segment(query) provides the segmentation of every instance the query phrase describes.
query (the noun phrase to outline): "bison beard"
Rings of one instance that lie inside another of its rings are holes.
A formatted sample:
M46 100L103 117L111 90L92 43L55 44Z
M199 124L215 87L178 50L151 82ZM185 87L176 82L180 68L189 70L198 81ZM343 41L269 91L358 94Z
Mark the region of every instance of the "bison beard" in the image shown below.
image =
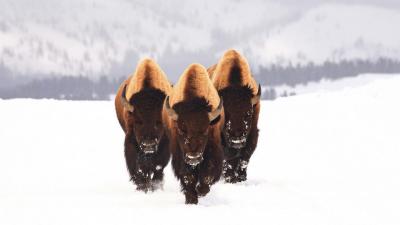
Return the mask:
M178 138L180 138L175 129L171 129L175 138L171 139L172 161L172 165L175 175L179 180L186 199L186 204L198 204L198 197L205 196L210 190L210 186L219 180L222 173L222 169L223 153L219 135L219 121L221 120L221 116L219 116L210 122L207 138L204 151L202 155L202 160L198 163L191 165L185 158L185 152L180 146ZM185 115L186 121L200 120L193 112L204 112L203 116L206 118L204 114L211 109L206 100L204 99L195 99L190 102L182 103L177 103L173 107L179 115ZM170 108L167 97L165 108ZM210 120L205 119L206 122ZM222 104L219 108L222 108ZM174 119L178 120L177 117Z

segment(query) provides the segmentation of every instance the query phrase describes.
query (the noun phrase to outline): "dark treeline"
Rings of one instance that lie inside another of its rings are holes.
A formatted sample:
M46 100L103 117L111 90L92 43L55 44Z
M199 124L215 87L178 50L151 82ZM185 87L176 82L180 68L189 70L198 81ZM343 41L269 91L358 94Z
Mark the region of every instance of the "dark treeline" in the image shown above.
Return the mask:
M284 67L273 65L267 68L260 68L258 72L255 74L256 80L265 85L272 86L285 85L294 86L300 84L306 84L309 82L317 82L323 79L334 80L346 77L353 77L363 73L400 73L400 61L384 58L380 58L373 62L364 60L342 61L338 63L326 62L321 65L317 65L310 63L304 66L296 65L297 66L291 65Z
M46 98L71 100L106 100L110 99L110 96L115 93L119 85L123 80L123 78L117 79L110 79L105 76L100 77L100 79L96 80L81 76L79 77L66 76L62 77L58 77L46 78L38 80L33 80L26 84L9 89L0 90L0 98L6 99L17 98L33 98L37 99Z
M267 68L261 68L254 74L257 81L264 85L262 99L274 99L281 96L283 97L288 96L295 95L295 93L276 93L274 86L285 85L294 86L298 84L306 84L309 82L316 82L322 79L334 80L346 77L352 77L362 73L400 73L400 61L382 58L374 62L361 60L347 61L342 61L338 63L327 62L321 65L316 65L311 63L305 66L295 66L291 65L284 67L273 65ZM26 83L10 88L0 86L0 98L4 99L19 98L47 98L73 100L109 100L111 95L115 94L118 87L122 82L124 78L110 78L103 76L95 80L82 76L78 77L70 76L55 77L32 80Z

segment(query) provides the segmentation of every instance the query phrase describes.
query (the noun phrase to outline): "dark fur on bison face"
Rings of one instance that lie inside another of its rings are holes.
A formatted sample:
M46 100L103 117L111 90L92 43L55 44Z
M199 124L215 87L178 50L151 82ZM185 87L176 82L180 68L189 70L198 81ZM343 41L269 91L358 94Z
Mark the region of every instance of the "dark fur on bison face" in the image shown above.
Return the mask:
M253 117L254 109L254 105L258 103L260 98L261 90L259 86L259 93L254 96L251 88L246 86L242 87L231 86L220 91L220 95L224 98L225 123L224 128L222 133L224 140L228 147L236 149L240 149L246 146L248 137L251 129Z
M218 108L211 112L211 107L208 102L203 98L196 98L188 102L182 102L175 104L172 109L169 104L168 96L166 102L166 107L169 112L167 113L177 122L175 127L179 146L182 151L185 163L192 166L199 164L203 159L203 154L208 142L210 125L211 127L218 122L220 118L220 114L222 110L222 99Z
M165 94L161 91L157 89L145 89L135 94L131 97L129 102L122 100L126 109L127 127L128 132L137 144L139 148L143 153L147 154L156 152L161 139L164 133L164 128L162 122L162 112L163 102L165 98ZM125 99L125 89L122 95L122 99Z

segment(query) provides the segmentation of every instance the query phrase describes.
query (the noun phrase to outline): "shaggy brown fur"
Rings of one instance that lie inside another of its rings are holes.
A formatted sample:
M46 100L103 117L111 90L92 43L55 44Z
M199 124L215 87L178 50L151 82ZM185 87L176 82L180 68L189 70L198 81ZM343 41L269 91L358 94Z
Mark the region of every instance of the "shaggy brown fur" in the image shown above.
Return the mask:
M255 98L258 93L258 86L252 75L246 59L234 50L228 50L223 56L214 69L211 68L208 70L213 71L213 83L219 94L224 99L225 125L221 133L224 150L224 169L223 174L227 182L239 182L247 179L247 165L257 145L259 131L257 126L260 108L260 103L252 104L252 98Z
M125 157L128 170L132 180L136 185L138 190L142 190L146 192L150 190L154 190L162 185L163 177L163 170L169 160L170 156L168 148L169 142L162 124L162 108L164 99L171 92L171 86L165 75L157 64L151 58L140 61L134 74L126 80L120 86L115 99L116 114L119 122L125 134ZM133 107L133 111L129 111L123 102L124 87L125 89L126 103ZM151 143L151 147L146 147L148 143ZM153 152L146 152L148 148Z
M207 71L211 80L212 80L214 75L214 71L216 70L217 64L214 64L214 65L208 68Z
M208 101L214 111L218 107L220 100L220 98L210 79L206 69L200 64L192 64L187 68L174 86L172 93L170 97L170 104L171 106L177 102L188 101L192 100L194 98L204 98Z
M254 79L251 73L249 65L246 59L235 50L229 50L225 52L225 53L218 63L214 71L213 82L214 85L218 91L222 90L225 88L232 86L246 86L250 87L253 92L253 95L256 95L258 91L258 84Z
M208 117L208 113L218 108L220 97L209 79L208 74L205 68L198 64L192 64L186 69L173 89L169 102L172 109L179 115L176 121L168 115L165 105L163 112L163 119L168 127L170 140L170 148L172 155L172 165L175 175L179 180L186 199L186 204L198 204L198 196L205 196L209 191L211 185L218 181L222 172L223 150L222 150L220 133L224 118L223 109L219 116L211 122ZM188 155L201 155L202 159L195 164L188 163L186 160Z

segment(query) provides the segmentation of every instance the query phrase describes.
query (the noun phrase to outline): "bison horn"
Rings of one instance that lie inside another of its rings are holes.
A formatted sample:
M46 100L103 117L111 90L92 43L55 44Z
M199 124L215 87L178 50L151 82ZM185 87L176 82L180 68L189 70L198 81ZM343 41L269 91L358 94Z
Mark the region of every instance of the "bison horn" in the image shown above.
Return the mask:
M218 109L216 109L213 111L209 113L208 114L209 120L210 122L214 120L221 114L223 106L223 100L224 99L220 98L220 102L217 108Z
M253 106L259 102L261 97L261 87L260 83L258 87L258 91L256 95L257 96L252 97L251 99L251 103Z
M169 96L167 96L164 105L165 103L165 108L169 116L170 117L172 118L170 119L176 120L174 121L178 120L178 115L175 111L175 110L170 107L169 98Z
M133 112L134 110L134 109L133 105L130 104L126 98L126 89L127 85L125 85L123 89L122 95L121 96L121 100L122 104L129 112Z

